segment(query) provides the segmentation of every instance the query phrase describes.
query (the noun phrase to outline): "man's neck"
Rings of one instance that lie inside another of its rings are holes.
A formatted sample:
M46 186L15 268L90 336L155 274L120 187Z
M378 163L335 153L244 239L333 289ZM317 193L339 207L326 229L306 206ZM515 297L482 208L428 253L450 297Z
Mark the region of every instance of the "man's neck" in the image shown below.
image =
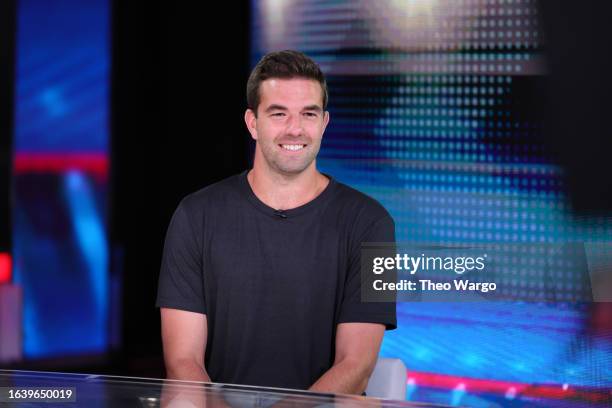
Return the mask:
M326 188L329 183L329 179L318 171L313 162L311 167L298 174L292 175L284 175L256 166L247 174L247 178L252 190L258 199L270 207L279 210L286 210L296 208L305 204L313 200Z

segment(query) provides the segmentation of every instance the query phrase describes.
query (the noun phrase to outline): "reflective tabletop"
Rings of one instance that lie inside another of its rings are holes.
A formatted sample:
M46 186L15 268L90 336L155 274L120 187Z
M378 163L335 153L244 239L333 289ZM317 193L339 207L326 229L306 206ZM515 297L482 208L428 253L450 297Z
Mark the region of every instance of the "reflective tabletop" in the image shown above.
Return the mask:
M51 408L56 407L127 407L150 408L160 407L177 408L212 407L256 407L260 408L311 407L439 407L440 405L388 400L359 396L315 393L307 391L224 384L114 376L62 373L12 370L0 370L0 407L32 407L43 406Z

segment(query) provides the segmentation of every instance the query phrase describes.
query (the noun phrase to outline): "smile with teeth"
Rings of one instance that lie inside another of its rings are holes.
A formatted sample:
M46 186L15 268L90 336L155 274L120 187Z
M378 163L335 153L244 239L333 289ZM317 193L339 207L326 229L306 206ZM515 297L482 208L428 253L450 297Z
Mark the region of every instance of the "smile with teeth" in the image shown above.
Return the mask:
M301 144L280 144L281 148L286 149L284 150L297 151L302 149L307 145Z

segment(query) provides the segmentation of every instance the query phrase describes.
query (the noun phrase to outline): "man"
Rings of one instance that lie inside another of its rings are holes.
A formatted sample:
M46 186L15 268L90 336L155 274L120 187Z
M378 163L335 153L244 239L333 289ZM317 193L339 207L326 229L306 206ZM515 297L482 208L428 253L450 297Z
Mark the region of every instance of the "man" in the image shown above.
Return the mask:
M189 195L180 203L169 226L164 249L157 303L161 310L164 357L169 378L292 388L337 393L363 393L375 364L385 329L396 328L395 303L365 303L360 300L360 246L362 242L394 242L394 222L385 209L376 201L320 172L316 169L316 158L329 117L325 79L317 64L300 52L284 51L265 55L251 73L247 86L246 124L256 144L253 168Z

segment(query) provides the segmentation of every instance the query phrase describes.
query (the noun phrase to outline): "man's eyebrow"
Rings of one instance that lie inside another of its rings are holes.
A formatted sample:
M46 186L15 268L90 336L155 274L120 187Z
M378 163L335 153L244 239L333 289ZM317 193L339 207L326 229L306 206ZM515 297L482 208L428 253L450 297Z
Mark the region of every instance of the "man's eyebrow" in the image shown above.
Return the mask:
M265 112L269 112L279 110L283 111L287 111L288 109L287 107L280 105L276 104L272 104L265 109ZM323 110L319 105L315 104L311 105L310 105L303 107L302 111L313 111L322 112Z
M324 110L318 105L315 104L313 105L306 106L302 109L305 111L314 111L321 112Z
M281 110L285 111L289 109L288 108L284 106L276 104L273 104L266 108L265 112L268 112L276 110Z

